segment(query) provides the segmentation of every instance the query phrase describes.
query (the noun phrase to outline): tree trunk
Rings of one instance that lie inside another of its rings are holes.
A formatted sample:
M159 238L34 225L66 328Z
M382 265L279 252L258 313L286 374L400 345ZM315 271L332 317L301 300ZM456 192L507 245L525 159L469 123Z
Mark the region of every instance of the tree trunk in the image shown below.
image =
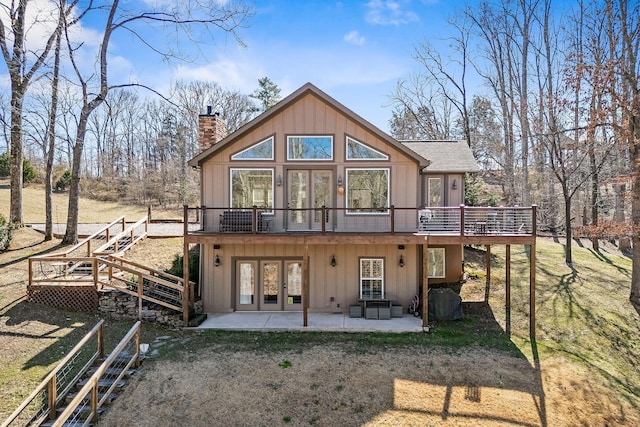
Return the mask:
M52 178L55 149L55 136L57 109L58 95L59 66L60 62L61 36L61 32L57 31L54 53L54 66L51 87L51 107L48 125L48 151L46 161L45 196L45 233L44 240L48 241L53 239L53 208L52 197L53 185ZM62 20L62 7L60 7L60 20Z
M12 94L11 99L11 136L10 181L11 186L10 193L10 209L9 222L22 225L23 221L22 204L23 172L23 143L22 120L24 93L23 87L17 78L11 78L11 85Z
M638 163L640 160L640 114L636 110L636 115L630 118L630 125L631 129L630 134L635 143L630 148L632 159L631 163L634 168L632 194L632 243L633 247L632 264L632 279L630 297L630 301L636 305L640 305L640 234L638 230L640 230L640 172L638 169ZM635 95L640 103L640 92L636 91Z
M80 180L80 172L83 149L87 128L87 124L90 113L95 107L91 108L89 104L85 104L81 112L78 124L77 133L73 153L71 180L69 192L68 209L66 228L62 244L70 245L78 242L78 218L79 210Z
M566 264L573 268L572 265L572 240L571 217L571 196L568 191L568 190L563 182L563 192L565 204L565 260Z

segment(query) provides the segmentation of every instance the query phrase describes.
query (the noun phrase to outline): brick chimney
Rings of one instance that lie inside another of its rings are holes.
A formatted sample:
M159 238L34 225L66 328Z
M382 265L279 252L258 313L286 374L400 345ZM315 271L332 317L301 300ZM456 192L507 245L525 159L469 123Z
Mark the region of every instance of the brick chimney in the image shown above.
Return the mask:
M207 105L207 113L199 116L198 127L199 147L201 153L227 136L227 129L225 123L220 117L220 113L218 112L212 113L212 107Z

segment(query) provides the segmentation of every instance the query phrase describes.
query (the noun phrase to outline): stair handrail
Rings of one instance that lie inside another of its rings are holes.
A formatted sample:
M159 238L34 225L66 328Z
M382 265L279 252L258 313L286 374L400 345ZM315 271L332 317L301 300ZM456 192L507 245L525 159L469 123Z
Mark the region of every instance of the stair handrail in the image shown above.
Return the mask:
M92 234L76 244L62 252L53 254L37 255L30 258L51 257L65 257L70 253L78 249L87 243L87 256L91 256L91 241L96 238L100 235L104 233L106 234L106 240L110 240L110 229L118 223L122 224L123 231L125 227L125 216L123 215L118 218L110 223L104 226Z
M104 287L114 287L111 283L113 276L113 267L136 276L138 279L137 291L115 287L124 292L138 297L140 301L145 300L178 311L183 311L182 302L177 300L177 304L171 304L165 301L158 300L149 295L144 293L143 279L145 279L175 290L184 293L185 289L183 278L130 261L116 256L109 255L106 259L99 259L97 263L105 265L109 268L109 280L105 282L99 280L98 282ZM189 281L189 286L193 289L194 282ZM136 268L144 270L147 272L136 270ZM141 317L141 311L138 316ZM139 310L142 309L140 304ZM101 270L103 268L97 267Z
M107 248L117 243L119 239L126 236L130 234L131 242L130 246L132 246L140 240L146 237L148 232L149 217L146 215L139 220L125 229L124 229L101 246L92 252L92 256L104 256L112 254L112 252L104 252ZM139 235L135 237L135 232L136 228L145 223L145 231Z
M137 321L108 357L97 369L82 388L62 412L54 421L53 427L58 427L62 426L84 400L87 395L91 393L90 413L85 420L85 425L89 424L98 414L98 411L104 403L131 366L134 365L137 369L140 365L140 328L141 322ZM135 337L135 350L120 374L108 390L104 394L101 400L98 394L98 383L106 371L121 354Z
M104 320L100 320L56 366L43 380L36 388L8 418L2 423L1 427L7 427L11 425L34 400L46 389L47 393L46 403L42 403L48 408L37 419L33 420L33 424L38 425L46 418L53 419L55 418L57 403L64 398L73 386L97 359L104 357L104 340L103 330ZM57 374L67 367L75 358L80 352L88 341L97 335L97 347L96 351L78 373L65 387L59 394L57 391Z

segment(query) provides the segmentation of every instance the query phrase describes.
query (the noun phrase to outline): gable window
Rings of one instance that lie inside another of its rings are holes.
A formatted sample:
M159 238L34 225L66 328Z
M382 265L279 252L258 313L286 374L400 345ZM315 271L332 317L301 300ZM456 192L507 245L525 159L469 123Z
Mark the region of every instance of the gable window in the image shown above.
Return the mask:
M360 258L360 299L384 299L384 259L380 258Z
M275 138L271 137L267 139L251 146L231 156L231 160L274 160L273 149L273 142Z
M445 248L429 248L427 256L428 256L428 263L427 272L429 278L445 278Z
M387 213L389 205L389 169L346 169L347 183L347 213L365 213L374 214Z
M442 178L428 178L428 206L435 207L443 206L442 201L443 197L442 196Z
M287 139L287 160L333 160L333 136L289 136Z
M231 189L231 207L234 209L249 209L256 205L260 208L272 210L273 204L273 177L274 171L271 169L231 169L230 173Z
M350 137L346 137L346 160L388 160L389 156L378 151Z

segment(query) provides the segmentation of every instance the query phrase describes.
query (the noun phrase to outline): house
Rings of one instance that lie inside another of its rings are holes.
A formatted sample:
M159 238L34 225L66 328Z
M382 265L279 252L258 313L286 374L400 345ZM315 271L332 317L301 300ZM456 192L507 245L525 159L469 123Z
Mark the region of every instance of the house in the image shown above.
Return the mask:
M209 111L199 118L201 152L188 163L201 172L201 207L185 208L185 221L197 211L198 223L185 229L185 254L194 245L200 245L200 287L197 292L202 299L205 313L218 313L238 311L300 311L306 327L308 312L346 312L355 304L401 305L405 313L412 298L427 285L458 282L463 275L463 244L535 244L535 208L472 208L464 206L464 174L478 170L472 152L463 141L397 141L313 85L307 83L264 113L228 136L219 116ZM423 302L427 303L426 292L422 292ZM185 278L189 272L185 260Z

